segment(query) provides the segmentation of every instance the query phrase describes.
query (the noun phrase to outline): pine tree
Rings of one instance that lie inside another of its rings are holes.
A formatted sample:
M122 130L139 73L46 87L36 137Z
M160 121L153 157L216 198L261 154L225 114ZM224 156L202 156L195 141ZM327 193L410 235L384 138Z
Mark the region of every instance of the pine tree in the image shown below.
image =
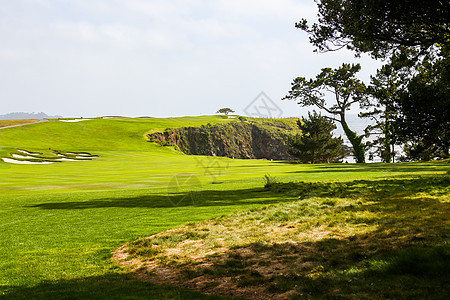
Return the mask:
M292 83L292 87L288 95L282 99L295 100L300 105L304 107L313 106L331 115L326 117L341 124L343 130L346 136L352 145L353 155L357 163L365 163L365 147L362 141L364 135L358 135L355 131L351 130L346 120L346 112L351 109L353 104L358 104L361 108L368 105L368 99L367 90L365 84L356 78L356 74L361 68L359 64L353 65L345 64L335 69L327 68L322 68L322 71L313 79L308 80L304 77L297 77ZM326 100L325 94L332 96Z
M337 138L332 136L332 131L337 128L333 121L313 111L313 113L308 113L308 119L303 118L297 121L297 123L303 134L298 134L291 137L288 142L288 151L291 155L296 157L304 163L324 163L341 162L346 155L346 152L343 146L343 141L341 137Z

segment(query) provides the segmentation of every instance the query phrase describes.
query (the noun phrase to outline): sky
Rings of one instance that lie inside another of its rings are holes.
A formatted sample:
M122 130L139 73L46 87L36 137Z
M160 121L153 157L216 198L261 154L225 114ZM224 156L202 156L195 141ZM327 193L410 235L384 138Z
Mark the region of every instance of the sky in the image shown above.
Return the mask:
M316 19L317 9L314 0L84 0L0 0L0 115L12 112L40 112L67 117L126 116L149 116L158 117L213 114L222 107L230 107L239 115L283 117L297 117L305 114L307 108L302 108L293 101L281 100L289 91L292 80L298 76L312 78L324 67L337 67L343 63L359 63L363 66L358 78L367 83L381 63L364 56L358 60L351 52L344 50L328 53L315 53L306 33L294 27L302 17L312 22Z

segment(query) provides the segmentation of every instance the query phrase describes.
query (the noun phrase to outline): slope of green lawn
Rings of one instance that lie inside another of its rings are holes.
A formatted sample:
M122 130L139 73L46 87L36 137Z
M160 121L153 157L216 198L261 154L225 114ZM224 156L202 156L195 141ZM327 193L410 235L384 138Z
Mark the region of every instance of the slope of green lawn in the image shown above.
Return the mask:
M387 165L380 164L364 165L303 165L261 160L238 160L219 158L188 156L146 141L145 133L154 130L163 130L168 127L188 126L231 121L218 117L187 117L162 119L98 119L72 123L53 121L0 130L0 156L4 157L18 149L45 153L50 148L63 151L87 151L100 157L91 161L64 162L47 165L17 165L0 162L0 297L19 298L32 294L37 298L186 298L207 297L180 289L137 281L128 273L111 262L111 252L124 243L190 222L195 222L251 208L297 200L297 196L262 190L264 174L270 174L282 181L335 181L370 180L393 178L416 178L420 176L445 173L448 169L448 162Z
M220 122L230 122L234 119L228 119L218 116L203 116L201 117L165 118L138 118L88 119L84 121L71 123L54 120L42 123L29 125L18 128L2 129L0 132L0 155L4 155L7 150L19 147L23 147L30 151L35 151L44 150L51 148L61 150L70 149L71 151L104 150L130 150L134 151L143 150L148 150L148 145L141 142L145 141L145 132L153 130L163 130L170 127L195 126L203 125L209 123L214 124Z

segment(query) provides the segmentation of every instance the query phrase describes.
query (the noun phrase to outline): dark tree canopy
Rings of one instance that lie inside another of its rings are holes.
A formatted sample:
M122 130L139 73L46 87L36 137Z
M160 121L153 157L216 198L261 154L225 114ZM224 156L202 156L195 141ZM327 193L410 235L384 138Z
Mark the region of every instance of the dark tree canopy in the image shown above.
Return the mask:
M333 137L332 132L336 127L332 120L322 116L314 111L313 114L308 113L308 119L302 118L302 121L298 120L297 124L302 132L303 133L292 136L288 142L288 152L304 163L320 163L341 162L346 155L342 139Z
M450 59L446 47L442 47L437 53L430 52L418 63L410 60L407 55L393 56L390 62L382 67L373 78L368 90L375 101L371 104L371 111L360 115L364 117L369 117L375 120L375 125L367 127L367 131L371 131L378 136L372 143L376 150L380 154L384 161L389 162L393 156L392 148L394 144L403 145L407 160L429 160L435 158L449 158L450 130L450 87Z
M306 20L302 20L295 26L309 33L311 43L317 47L319 51L326 51L335 50L345 47L361 52L368 52L377 57L387 57L401 46L408 47L417 47L425 50L435 45L450 43L450 28L448 24L450 13L450 2L446 0L317 0L319 11L319 24L308 25Z
M413 77L409 82L406 88L399 91L394 103L397 112L394 125L395 125L394 133L401 142L406 145L406 151L410 159L428 160L435 158L449 158L450 139L450 59L448 54L438 58L438 60L423 64L418 74Z
M394 107L394 102L399 90L403 83L398 72L395 71L391 64L387 64L377 71L376 75L371 77L371 83L367 91L373 101L367 106L368 110L359 114L360 117L366 118L370 118L373 123L365 128L366 136L371 136L375 138L366 143L371 158L375 155L380 156L383 162L394 162L394 155L395 157L394 147L396 140L393 134L393 121L397 113Z
M442 94L437 86L424 84L418 80L414 79L409 86L409 90L401 93L395 106L402 112L397 117L395 124L397 125L395 132L398 139L404 143L408 158L415 160L429 160L437 157L442 158L449 158L450 136L450 100L448 94Z
M222 113L226 115L228 115L230 113L236 112L230 108L222 108L220 109L215 113Z

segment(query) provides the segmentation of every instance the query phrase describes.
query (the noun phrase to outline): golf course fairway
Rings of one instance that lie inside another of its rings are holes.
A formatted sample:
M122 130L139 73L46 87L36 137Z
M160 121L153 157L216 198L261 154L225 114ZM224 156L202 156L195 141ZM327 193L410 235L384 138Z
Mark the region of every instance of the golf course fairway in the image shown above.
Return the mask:
M257 209L271 205L289 205L299 200L298 194L264 188L266 174L282 183L295 182L327 183L354 182L380 182L388 180L426 180L440 176L448 176L449 161L436 161L424 163L373 164L324 164L310 165L264 160L245 160L214 157L185 155L172 147L164 147L146 140L147 133L171 128L240 121L216 116L174 118L129 118L93 119L76 122L63 122L55 120L10 128L0 129L0 158L6 158L20 150L54 156L54 150L66 153L87 153L98 156L90 160L65 161L49 164L16 164L0 161L0 298L11 299L192 299L205 299L218 297L167 285L161 285L137 279L133 272L112 261L112 253L122 245L188 223L194 223L247 210ZM416 190L407 195L412 199L423 196L424 201L429 198L440 205L440 209L448 209L448 189L442 192L424 187L422 191ZM448 220L440 218L437 226L448 228ZM435 243L446 244L449 239L441 236Z

